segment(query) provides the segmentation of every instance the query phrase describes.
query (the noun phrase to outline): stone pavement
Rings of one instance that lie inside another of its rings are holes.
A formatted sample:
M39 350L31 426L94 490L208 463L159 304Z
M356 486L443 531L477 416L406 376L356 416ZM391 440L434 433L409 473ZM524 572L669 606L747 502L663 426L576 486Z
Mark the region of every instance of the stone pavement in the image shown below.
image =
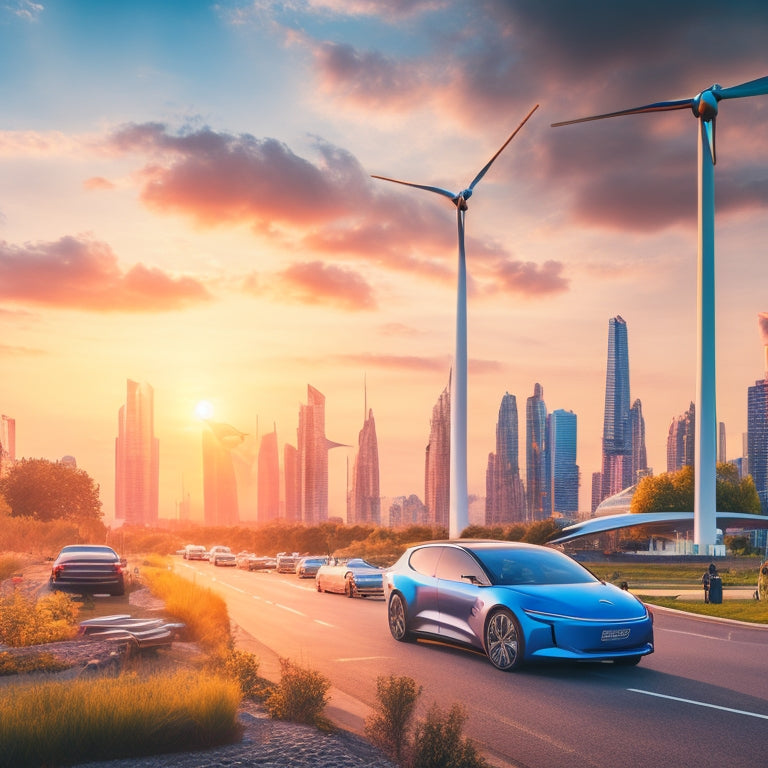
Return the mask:
M313 727L274 720L256 705L245 703L239 716L244 730L242 739L238 743L199 751L95 762L80 764L78 768L316 768L396 768L371 745L358 737L345 731L326 734Z

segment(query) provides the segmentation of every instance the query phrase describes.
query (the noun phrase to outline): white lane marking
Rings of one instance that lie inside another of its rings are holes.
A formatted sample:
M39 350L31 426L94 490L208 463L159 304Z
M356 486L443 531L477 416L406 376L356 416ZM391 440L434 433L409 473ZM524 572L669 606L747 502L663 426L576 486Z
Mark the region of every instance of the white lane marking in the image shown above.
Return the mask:
M361 657L339 658L335 661L342 662L356 662L374 660L379 660L383 659L392 658L387 656L373 656L369 657Z
M304 616L306 615L302 612L287 606L278 603L274 603L274 605L283 609L290 612L300 616Z
M334 625L324 621L318 619L314 619L315 622L319 624L330 628L334 628Z
M725 707L709 703L656 693L639 689L629 688L628 691L689 704L733 713L768 720L768 715Z

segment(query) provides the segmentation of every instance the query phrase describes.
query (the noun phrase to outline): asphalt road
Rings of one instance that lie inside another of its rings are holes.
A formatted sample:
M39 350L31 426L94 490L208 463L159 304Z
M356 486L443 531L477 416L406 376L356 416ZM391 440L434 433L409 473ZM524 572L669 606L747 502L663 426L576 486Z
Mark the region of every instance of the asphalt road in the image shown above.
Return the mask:
M421 705L463 703L469 716L464 730L495 765L531 768L702 768L714 765L735 768L768 764L768 629L702 619L660 610L655 611L656 652L631 669L606 663L538 666L512 674L496 671L483 655L431 642L396 643L388 632L384 599L349 599L341 595L316 593L313 580L179 561L174 562L175 571L219 592L227 599L230 616L243 630L237 642L259 656L265 676L279 679L279 656L324 673L332 682L331 718L362 734L364 719L375 705L376 678L381 675L409 675L423 687Z

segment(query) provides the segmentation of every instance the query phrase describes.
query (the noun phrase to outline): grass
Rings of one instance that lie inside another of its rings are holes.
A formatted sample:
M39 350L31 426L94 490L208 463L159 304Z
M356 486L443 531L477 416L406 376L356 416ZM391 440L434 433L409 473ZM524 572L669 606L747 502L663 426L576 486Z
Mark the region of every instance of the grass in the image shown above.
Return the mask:
M625 563L583 563L599 578L615 583L626 580L634 590L638 585L655 586L667 585L697 587L701 587L701 577L707 566L694 563L659 564ZM760 561L756 559L747 559L736 564L731 561L719 571L724 586L756 586Z
M5 580L18 573L23 569L23 561L17 557L9 555L0 556L0 582Z
M645 596L638 593L638 597L646 603L685 612L714 617L761 624L768 624L768 604L762 601L750 600L726 600L720 604L705 603L701 601L679 600L672 596Z
M236 716L242 695L236 682L199 672L185 671L146 678L137 675L28 685L15 685L7 688L0 702L0 768L21 768L73 764L80 762L205 748L233 741L241 733Z

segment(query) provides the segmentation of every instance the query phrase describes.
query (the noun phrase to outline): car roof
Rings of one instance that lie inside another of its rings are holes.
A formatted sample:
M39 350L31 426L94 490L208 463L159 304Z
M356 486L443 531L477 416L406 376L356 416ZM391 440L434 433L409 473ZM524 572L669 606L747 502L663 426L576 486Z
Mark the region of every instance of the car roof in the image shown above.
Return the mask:
M441 546L452 545L476 552L492 550L508 550L512 549L525 550L530 550L541 549L541 546L524 542L499 540L471 539L450 539L425 542L413 547L436 546Z

